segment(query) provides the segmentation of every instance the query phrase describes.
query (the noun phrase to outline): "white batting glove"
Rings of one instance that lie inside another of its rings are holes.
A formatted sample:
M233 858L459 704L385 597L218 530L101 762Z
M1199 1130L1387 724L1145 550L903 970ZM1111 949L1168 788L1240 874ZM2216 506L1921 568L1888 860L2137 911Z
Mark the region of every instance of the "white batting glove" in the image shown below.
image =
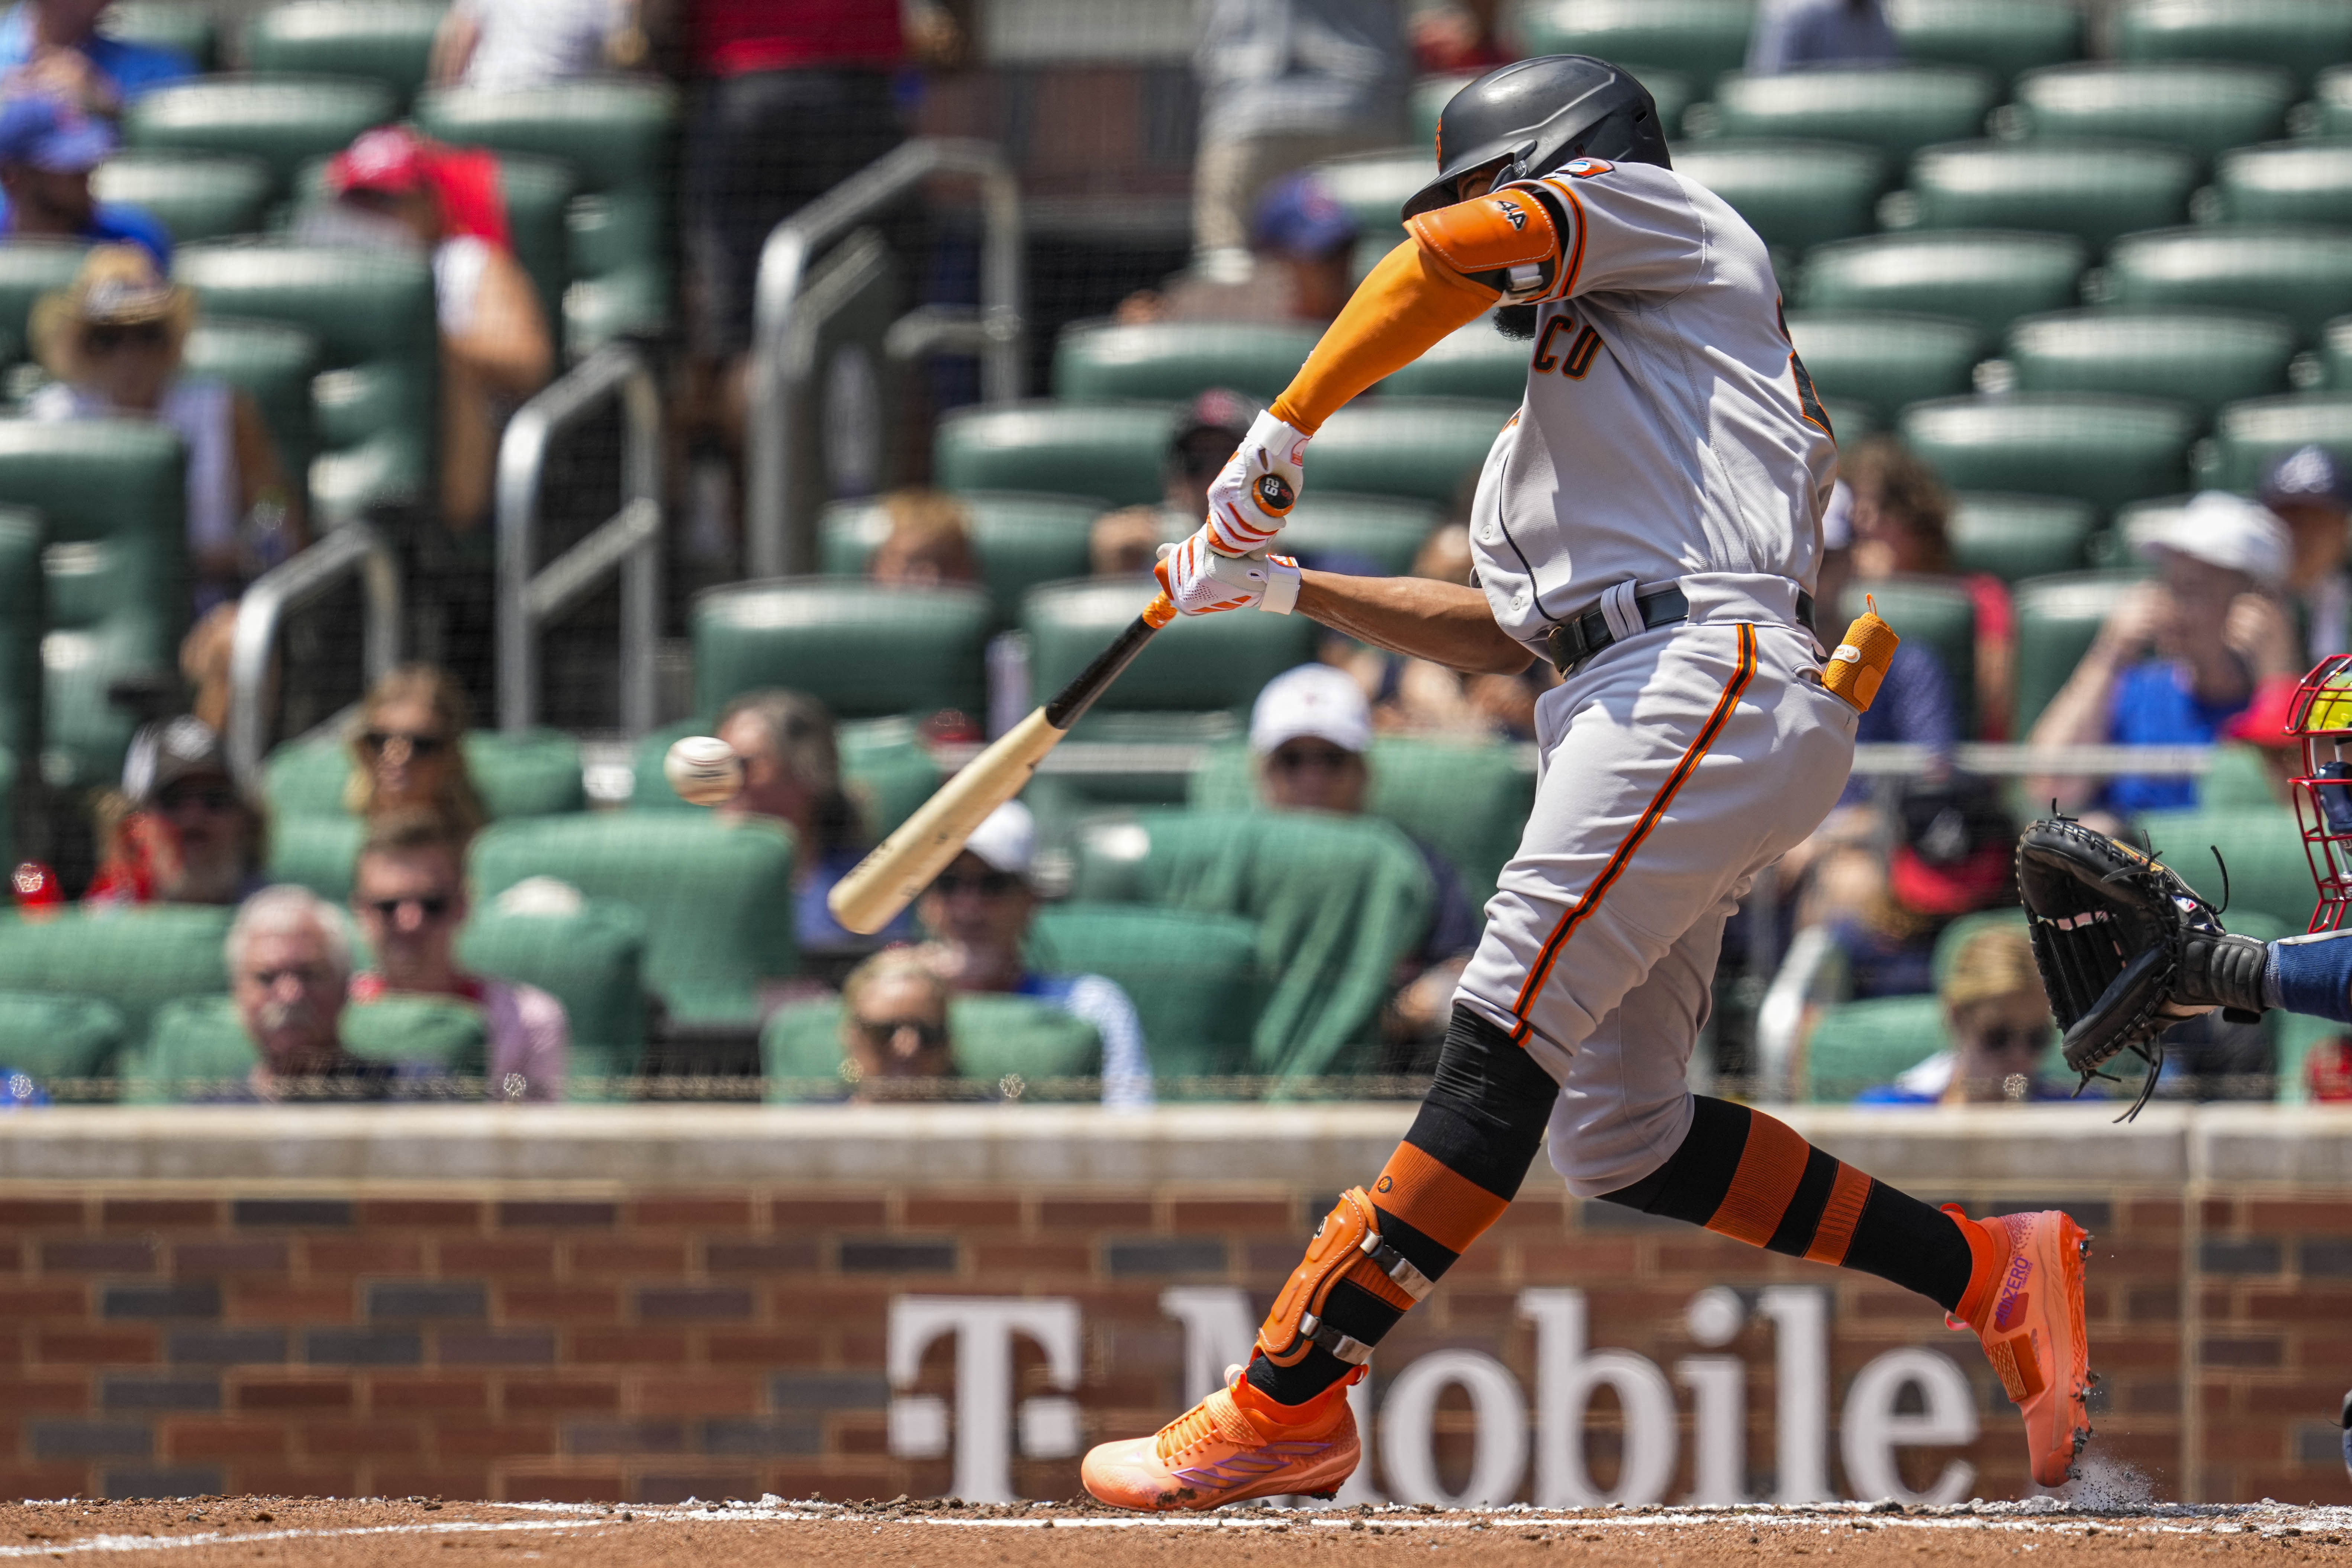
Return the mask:
M1308 437L1266 411L1261 411L1230 460L1212 482L1207 492L1207 525L1216 549L1228 556L1241 556L1267 544L1286 520L1303 487L1303 461Z
M1295 559L1260 550L1238 556L1225 554L1213 546L1206 525L1180 543L1160 545L1155 575L1181 615L1202 615L1245 608L1253 605L1277 614L1289 614L1297 598L1301 574Z

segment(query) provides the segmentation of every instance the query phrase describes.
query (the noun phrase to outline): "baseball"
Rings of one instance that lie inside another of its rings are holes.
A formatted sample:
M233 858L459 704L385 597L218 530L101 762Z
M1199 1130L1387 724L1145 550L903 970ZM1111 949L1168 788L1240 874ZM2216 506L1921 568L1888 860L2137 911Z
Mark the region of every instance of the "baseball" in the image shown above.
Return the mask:
M733 798L742 784L742 765L740 758L724 741L710 736L688 736L673 742L664 760L664 774L679 797L697 805L713 806Z

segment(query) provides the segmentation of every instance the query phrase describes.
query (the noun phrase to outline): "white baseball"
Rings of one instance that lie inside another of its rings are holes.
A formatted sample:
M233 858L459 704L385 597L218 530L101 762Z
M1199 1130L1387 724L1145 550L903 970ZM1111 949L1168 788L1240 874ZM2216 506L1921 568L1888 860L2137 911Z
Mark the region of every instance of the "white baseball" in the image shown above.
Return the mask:
M696 805L718 805L732 798L742 785L742 762L724 741L709 736L688 736L673 742L664 760L664 774L679 797Z

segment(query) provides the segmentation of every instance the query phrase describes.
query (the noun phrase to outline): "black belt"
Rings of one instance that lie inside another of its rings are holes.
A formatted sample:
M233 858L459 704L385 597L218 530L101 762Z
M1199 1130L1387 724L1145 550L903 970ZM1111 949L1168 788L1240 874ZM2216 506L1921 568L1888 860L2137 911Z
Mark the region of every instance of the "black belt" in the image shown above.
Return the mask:
M1619 640L1597 605L1553 627L1547 638L1552 664L1564 676L1572 672L1575 668ZM1644 630L1654 629L1685 619L1690 612L1687 601L1680 587L1671 584L1636 595L1633 606ZM1811 629L1814 608L1811 595L1800 591L1797 608L1800 623Z

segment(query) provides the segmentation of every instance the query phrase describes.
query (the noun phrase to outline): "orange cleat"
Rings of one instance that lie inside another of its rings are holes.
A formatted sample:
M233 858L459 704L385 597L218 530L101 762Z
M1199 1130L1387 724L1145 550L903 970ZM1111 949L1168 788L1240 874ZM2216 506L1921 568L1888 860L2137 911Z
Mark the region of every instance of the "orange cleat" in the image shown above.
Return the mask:
M1360 1463L1360 1446L1343 1383L1299 1407L1276 1405L1249 1384L1235 1366L1222 1387L1153 1436L1103 1444L1091 1449L1082 1464L1082 1481L1092 1497L1109 1506L1146 1511L1201 1510L1259 1497L1296 1494L1329 1498Z
M2084 1261L2090 1237L2067 1215L2055 1210L1969 1221L1955 1205L1944 1207L1969 1232L1975 1262L1973 1277L1952 1323L1977 1332L2010 1400L2020 1406L2026 1425L2033 1478L2040 1486L2055 1488L2074 1477L2074 1461L2092 1436L2085 1400L2095 1380L2087 1371Z

